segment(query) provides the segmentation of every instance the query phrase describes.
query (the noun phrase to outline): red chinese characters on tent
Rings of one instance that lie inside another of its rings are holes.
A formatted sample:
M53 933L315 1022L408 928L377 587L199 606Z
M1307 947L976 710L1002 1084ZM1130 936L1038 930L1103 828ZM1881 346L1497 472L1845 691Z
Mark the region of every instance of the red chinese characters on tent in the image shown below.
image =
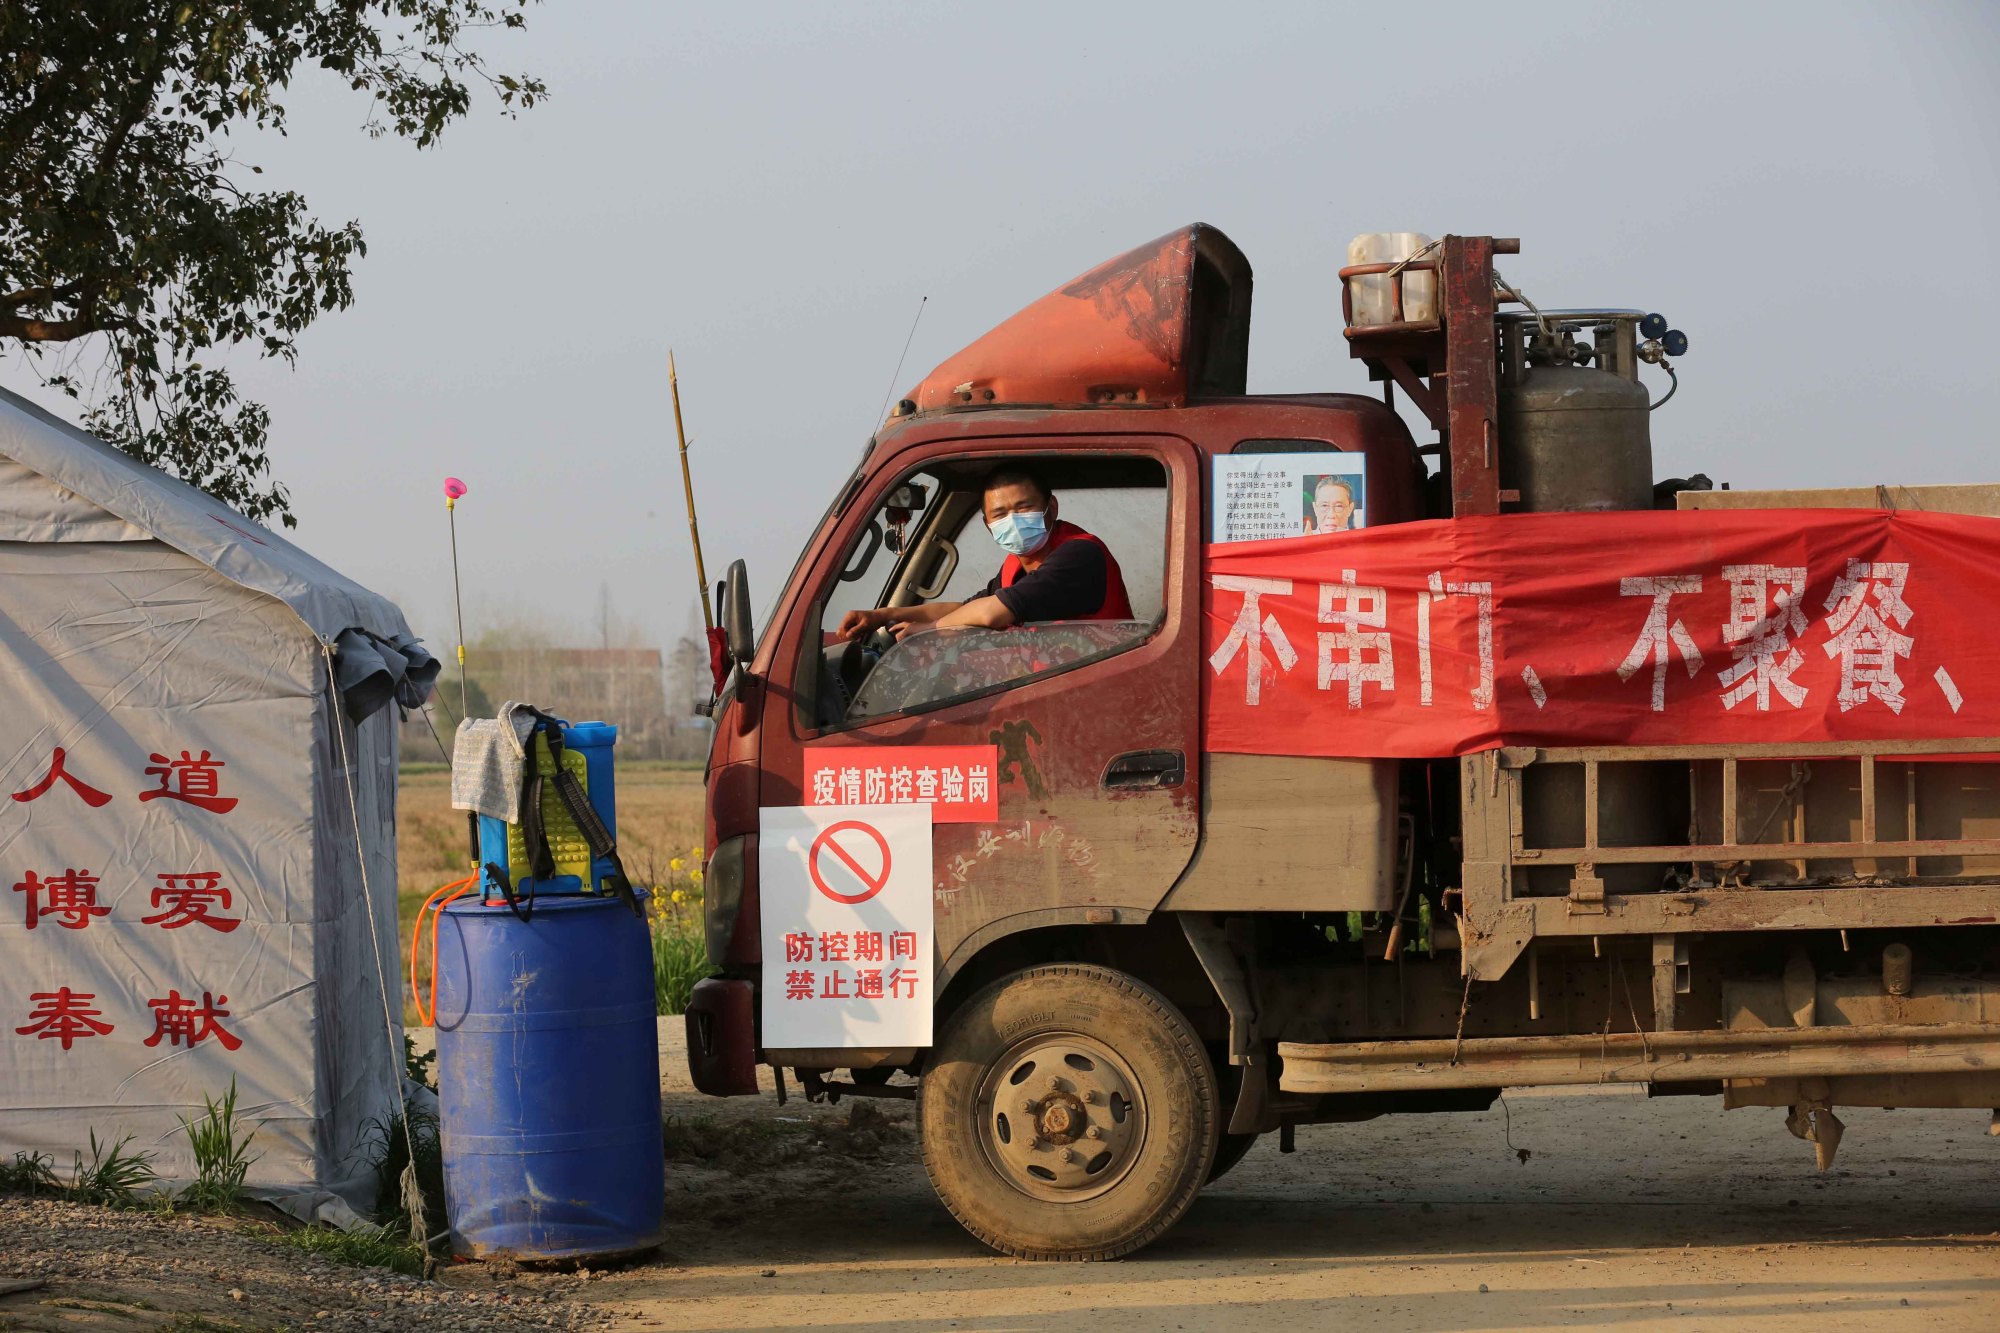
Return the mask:
M123 896L131 869L65 867L14 869L10 876L26 932L54 926L56 933L33 936L38 946L54 950L79 949L123 923L170 931L196 925L222 936L236 931L244 919L235 913L237 895L218 870L148 870L150 914ZM11 1025L17 1038L55 1042L68 1053L81 1041L113 1034L126 1019L110 1016L98 994L62 984L51 990L24 987L18 1011L27 1021ZM226 793L222 776L226 761L203 749L178 751L178 758L154 751L144 772L154 785L135 792L139 803L159 800L208 812L193 819L228 815L239 799ZM188 1047L212 1041L224 1051L236 1051L243 1042L221 1021L230 1017L226 996L201 990L199 1003L169 985L165 996L146 1000L155 1028L142 1045ZM82 803L73 816L87 821L110 816L92 814L118 798L85 779L71 750L57 745L27 784L9 792L11 803L0 804L0 812L43 801ZM72 943L63 932L90 932Z
M32 803L49 794L59 780L86 805L99 809L114 798L110 794L91 786L68 770L68 756L64 747L54 747L48 767L42 776L29 786L11 793L11 800L20 803Z
M53 992L35 993L30 996L32 1006L28 1024L14 1029L17 1034L41 1040L57 1040L64 1051L70 1051L77 1040L109 1034L115 1029L113 1024L102 1021L103 1013L93 1005L97 997L93 994L76 992L66 985Z
M1504 745L1683 744L2000 736L2000 635L2000 519L1862 509L1528 514L1394 525L1328 536L1210 547L1206 583L1206 747L1225 752L1372 757L1441 757Z

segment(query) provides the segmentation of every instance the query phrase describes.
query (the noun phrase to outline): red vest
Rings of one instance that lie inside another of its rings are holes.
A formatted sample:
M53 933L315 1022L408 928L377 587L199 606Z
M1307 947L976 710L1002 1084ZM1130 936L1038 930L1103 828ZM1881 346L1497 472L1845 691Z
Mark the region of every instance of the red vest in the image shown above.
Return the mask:
M1090 620L1130 620L1134 618L1119 566L1114 556L1101 540L1065 520L1058 520L1050 534L1048 541L1037 554L1045 558L1059 546L1072 541L1082 541L1096 546L1102 553L1105 563L1106 582L1104 599L1096 611L1080 618ZM1010 554L1004 559L1000 575L1000 587L1011 587L1025 572L1019 557Z

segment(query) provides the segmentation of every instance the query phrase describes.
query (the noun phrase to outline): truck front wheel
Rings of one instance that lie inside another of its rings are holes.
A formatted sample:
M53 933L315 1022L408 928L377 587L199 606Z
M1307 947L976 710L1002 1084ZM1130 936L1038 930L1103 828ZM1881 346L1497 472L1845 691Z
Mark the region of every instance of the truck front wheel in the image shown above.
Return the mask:
M974 996L952 1016L935 1045L918 1093L924 1165L941 1200L968 1231L996 1250L1023 1258L1073 1260L1114 1258L1138 1250L1178 1221L1207 1178L1219 1134L1219 1101L1214 1073L1203 1044L1176 1008L1149 985L1107 967L1069 964L1032 969L1000 980Z

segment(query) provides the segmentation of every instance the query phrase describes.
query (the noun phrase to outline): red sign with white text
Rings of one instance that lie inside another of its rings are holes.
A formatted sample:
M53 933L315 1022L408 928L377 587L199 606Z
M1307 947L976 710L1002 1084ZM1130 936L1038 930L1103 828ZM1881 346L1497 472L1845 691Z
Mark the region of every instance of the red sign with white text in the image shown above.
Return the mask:
M2000 519L1917 512L1801 509L1512 515L1390 525L1353 532L1207 548L1204 743L1210 751L1363 757L1442 757L1505 745L1698 744L2000 736Z
M805 750L804 805L812 806L925 804L931 806L933 823L997 821L998 817L997 747L992 745L955 746L816 747Z

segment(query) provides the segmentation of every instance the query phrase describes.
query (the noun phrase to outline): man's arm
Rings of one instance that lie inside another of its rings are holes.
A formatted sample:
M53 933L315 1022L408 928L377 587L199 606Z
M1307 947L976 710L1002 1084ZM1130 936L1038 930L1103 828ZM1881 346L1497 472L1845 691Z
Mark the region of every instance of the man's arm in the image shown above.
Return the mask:
M1004 629L1016 623L1014 614L997 595L986 595L958 605L937 621L937 628L978 627L996 629Z
M838 637L849 640L861 639L881 628L889 627L934 624L967 604L955 602L935 602L909 606L851 610L845 614L837 629Z

